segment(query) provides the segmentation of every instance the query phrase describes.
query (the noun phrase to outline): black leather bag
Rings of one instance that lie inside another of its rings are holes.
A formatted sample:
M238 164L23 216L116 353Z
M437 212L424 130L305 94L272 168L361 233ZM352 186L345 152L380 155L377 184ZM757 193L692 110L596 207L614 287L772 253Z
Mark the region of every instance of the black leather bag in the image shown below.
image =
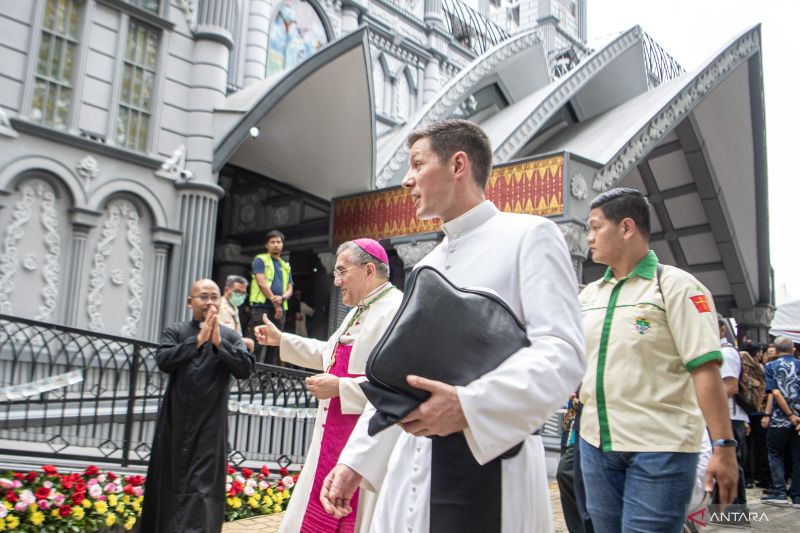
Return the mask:
M495 368L516 351L530 345L524 325L504 301L495 294L478 290L458 288L433 267L423 266L413 272L407 280L403 300L399 309L383 336L372 351L367 361L366 372L369 381L360 384L368 399L379 411L369 422L369 434L373 435L399 421L431 395L427 392L407 385L406 377L411 374L455 385L466 385Z

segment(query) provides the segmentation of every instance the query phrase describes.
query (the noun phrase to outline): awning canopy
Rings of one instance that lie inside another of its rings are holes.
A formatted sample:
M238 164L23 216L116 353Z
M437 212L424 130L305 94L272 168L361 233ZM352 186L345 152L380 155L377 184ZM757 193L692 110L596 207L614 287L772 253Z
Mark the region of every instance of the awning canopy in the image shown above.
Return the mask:
M793 301L778 306L769 331L770 335L779 336L783 336L791 338L794 343L800 343L800 301Z
M375 123L371 76L371 63L366 29L362 28L332 43L292 70L272 77L228 97L223 106L215 110L215 141L214 170L218 171L225 164L230 163L293 186L324 199L363 191L373 187L375 172ZM251 135L251 128L259 128L257 137Z

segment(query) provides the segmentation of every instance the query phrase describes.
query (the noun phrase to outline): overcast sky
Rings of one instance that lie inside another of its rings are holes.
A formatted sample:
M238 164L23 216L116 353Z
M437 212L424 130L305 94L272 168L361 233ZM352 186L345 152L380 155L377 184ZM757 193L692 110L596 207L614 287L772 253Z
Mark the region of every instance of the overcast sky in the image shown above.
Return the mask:
M587 0L589 45L638 24L685 68L691 71L727 44L732 38L758 23L762 24L762 57L766 112L771 261L775 272L776 301L780 304L789 297L794 300L800 298L800 182L797 169L800 165L793 161L800 152L798 145L800 121L800 113L797 106L800 92L800 76L798 72L798 57L800 53L800 1L796 0Z

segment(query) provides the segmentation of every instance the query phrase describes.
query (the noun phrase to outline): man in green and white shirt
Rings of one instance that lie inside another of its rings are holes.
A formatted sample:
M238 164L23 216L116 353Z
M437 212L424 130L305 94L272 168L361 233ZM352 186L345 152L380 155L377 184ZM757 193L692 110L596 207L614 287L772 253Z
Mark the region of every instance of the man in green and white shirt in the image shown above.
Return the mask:
M594 262L609 265L603 278L587 286L580 295L588 360L580 398L583 404L580 433L580 452L589 512L596 532L640 530L652 533L679 531L691 496L698 455L707 424L715 448L707 469L707 490L711 490L716 478L721 503L730 503L735 493L738 471L727 408L727 400L719 370L721 359L716 314L710 294L691 274L674 267L662 266L648 244L650 229L649 204L639 191L619 188L599 195L591 204L588 241Z

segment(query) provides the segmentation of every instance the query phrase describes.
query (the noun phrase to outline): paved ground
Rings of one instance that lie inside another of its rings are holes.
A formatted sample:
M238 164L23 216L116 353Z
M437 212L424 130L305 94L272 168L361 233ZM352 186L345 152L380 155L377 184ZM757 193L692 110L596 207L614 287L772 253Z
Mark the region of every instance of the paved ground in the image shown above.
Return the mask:
M754 531L768 531L772 533L797 533L800 529L800 509L765 505L760 502L761 489L749 489L748 494L749 507L752 519L750 529ZM283 514L252 518L229 523L223 527L223 533L277 533ZM553 509L555 529L556 533L568 533L562 514L556 483L552 481L550 485L551 504ZM699 533L740 533L743 528L722 527L709 524L704 527L698 526Z

